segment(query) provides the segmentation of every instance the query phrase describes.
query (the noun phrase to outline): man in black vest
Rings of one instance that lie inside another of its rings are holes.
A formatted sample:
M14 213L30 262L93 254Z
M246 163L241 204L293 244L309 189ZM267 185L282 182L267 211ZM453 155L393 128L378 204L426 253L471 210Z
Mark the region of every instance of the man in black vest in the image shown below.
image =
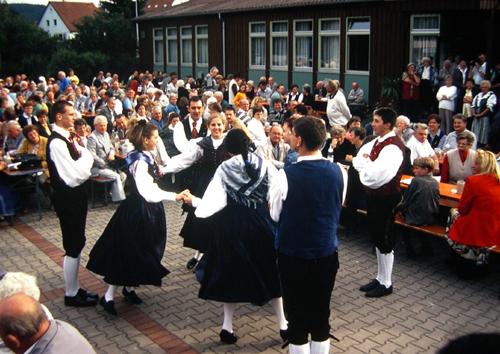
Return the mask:
M203 101L197 96L195 96L190 99L188 108L190 113L180 122L183 124L177 124L174 129L173 139L176 147L181 153L189 148L189 140L201 137L205 137L207 133L207 128L202 119L203 113Z
M393 290L392 281L392 271L394 259L394 236L391 230L394 219L393 210L401 198L400 181L403 169L404 153L404 142L392 132L396 121L396 112L390 108L379 108L373 114L373 119L372 123L373 131L377 138L361 147L357 155L352 162L354 167L359 173L360 180L365 188L367 203L367 216L368 228L376 248L378 267L377 277L367 284L360 287L367 297L379 297L391 294Z
M59 101L54 104L53 109L55 124L53 131L48 141L46 155L51 178L51 185L54 190L53 201L55 210L60 222L65 253L63 266L65 285L65 305L79 307L96 305L98 296L79 288L78 273L80 261L80 254L85 244L85 227L87 212L87 196L84 183L88 180L91 174L90 170L93 163L93 158L89 151L82 147L73 138L73 134L69 132L73 125L76 114L72 105L66 101Z
M277 177L272 179L270 190L271 217L279 223L278 236L276 243L279 270L282 283L284 304L288 315L288 329L289 353L294 354L328 354L330 348L329 339L330 300L339 264L338 259L338 248L337 227L343 199L346 175L339 166L322 157L321 150L326 138L326 130L323 121L313 117L303 117L294 121L291 139L291 147L300 153L297 162L279 171ZM307 337L311 334L311 344Z

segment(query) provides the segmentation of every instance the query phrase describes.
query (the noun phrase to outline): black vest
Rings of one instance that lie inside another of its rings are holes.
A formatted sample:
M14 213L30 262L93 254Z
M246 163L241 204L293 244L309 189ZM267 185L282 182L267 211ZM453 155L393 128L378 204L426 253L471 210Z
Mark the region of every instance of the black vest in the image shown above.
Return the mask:
M66 185L66 184L60 177L57 170L55 165L51 158L50 149L51 142L56 139L60 139L65 142L69 151L71 158L75 161L79 159L80 155L79 153L70 141L69 141L60 134L54 131L53 131L48 140L46 152L47 161L48 167L50 174L50 182L52 187L56 191L61 191L63 190L74 189ZM83 184L76 187L75 188L83 187Z
M184 128L185 134L187 139L190 140L192 139L192 127L190 124L189 119L187 116L182 122ZM207 129L206 125L202 123L201 127L198 133L198 137L205 137L207 134Z

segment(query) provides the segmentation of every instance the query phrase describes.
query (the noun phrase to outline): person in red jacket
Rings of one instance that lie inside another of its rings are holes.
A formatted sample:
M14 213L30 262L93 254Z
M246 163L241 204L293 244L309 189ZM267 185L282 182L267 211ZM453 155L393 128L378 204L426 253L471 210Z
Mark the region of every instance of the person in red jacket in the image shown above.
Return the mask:
M457 209L452 209L450 219L452 223L449 228L448 235L448 241L453 250L455 270L459 276L467 278L472 277L487 264L488 252L492 246L500 245L500 171L494 154L488 151L478 150L473 169L474 174L466 179L464 189Z

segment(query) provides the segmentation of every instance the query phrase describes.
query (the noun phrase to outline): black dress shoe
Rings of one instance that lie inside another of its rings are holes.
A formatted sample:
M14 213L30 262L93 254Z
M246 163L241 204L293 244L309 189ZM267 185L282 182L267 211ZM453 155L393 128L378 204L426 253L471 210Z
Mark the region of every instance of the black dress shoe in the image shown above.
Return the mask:
M117 312L114 306L114 301L106 301L104 295L99 302L100 304L106 312L112 315L116 316L117 314Z
M93 297L89 296L84 292L78 291L78 293L74 296L65 296L64 298L64 302L66 306L79 307L88 307L97 305L98 297Z
M197 264L198 262L198 260L197 259L193 257L194 258L192 258L187 262L186 267L189 270L193 270Z
M363 292L367 292L373 289L377 286L381 284L379 282L377 279L373 279L368 283L360 287L359 290Z
M381 284L380 284L374 288L366 293L365 296L371 298L377 298L389 295L390 294L393 292L393 288L392 285L388 288Z
M231 333L228 331L223 329L220 333L220 341L226 344L235 344L238 338L233 334L235 333Z
M98 294L85 290L87 289L80 288L76 294L82 297L95 298L97 301L98 297Z
M280 330L280 336L281 338L284 342L288 340L288 329L284 330Z
M133 304L139 304L143 303L142 299L140 299L134 290L130 291L127 291L126 287L123 287L122 293L126 300L129 302Z

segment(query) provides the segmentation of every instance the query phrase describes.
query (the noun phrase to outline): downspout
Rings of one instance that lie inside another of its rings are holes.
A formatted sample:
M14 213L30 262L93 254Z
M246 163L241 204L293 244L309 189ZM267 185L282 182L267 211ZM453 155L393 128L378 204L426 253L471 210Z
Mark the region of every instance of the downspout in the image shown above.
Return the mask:
M225 77L226 75L225 71L226 65L226 57L225 52L226 52L225 33L225 24L224 20L221 15L221 13L218 13L219 22L220 21L222 21L222 72Z

